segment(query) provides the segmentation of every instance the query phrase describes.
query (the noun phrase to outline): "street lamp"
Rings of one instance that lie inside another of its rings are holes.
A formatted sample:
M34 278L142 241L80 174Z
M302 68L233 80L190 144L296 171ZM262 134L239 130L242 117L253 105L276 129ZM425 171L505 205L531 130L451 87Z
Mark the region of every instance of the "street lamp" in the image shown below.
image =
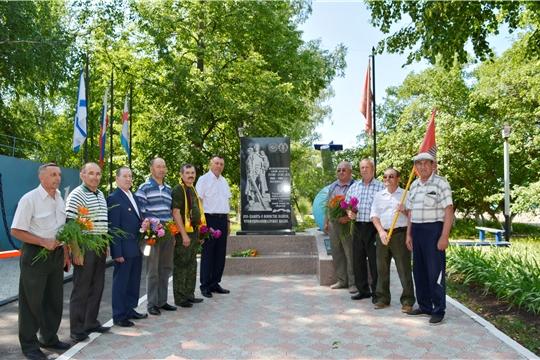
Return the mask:
M510 239L510 180L509 157L509 144L508 140L510 136L511 132L511 128L508 124L504 124L502 131L502 136L504 140L504 176L505 204L504 208L505 224L505 239L508 243Z

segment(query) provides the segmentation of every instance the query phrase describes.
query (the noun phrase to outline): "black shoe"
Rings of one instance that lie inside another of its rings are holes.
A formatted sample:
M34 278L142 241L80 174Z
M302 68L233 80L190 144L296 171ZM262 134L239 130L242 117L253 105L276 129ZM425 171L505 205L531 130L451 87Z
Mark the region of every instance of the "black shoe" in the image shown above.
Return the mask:
M56 344L52 345L48 345L40 344L40 347L49 349L58 350L66 350L70 348L72 346L69 344L64 342L58 341Z
M201 303L205 300L201 298L190 298L192 299L187 299L188 302L193 303Z
M134 323L126 319L125 320L119 321L118 322L114 321L113 320L114 325L116 325L122 327L130 327L134 326Z
M107 327L100 325L92 329L86 330L85 332L89 334L92 333L104 333L109 331L110 329L110 327Z
M364 299L372 297L371 296L371 294L364 294L359 292L359 293L351 297L352 300L360 300Z
M161 313L157 306L152 306L147 309L149 314L155 315L157 316L161 315Z
M376 304L378 300L377 297L378 296L373 295L372 298L372 303L375 304Z
M79 334L71 334L70 337L73 341L78 342L83 341L89 338L89 336L85 333L81 333Z
M188 308L193 307L193 304L187 300L177 305L181 306L180 307Z
M178 308L174 306L166 303L160 308L167 311L176 311L177 309Z
M148 315L147 313L141 314L143 313L139 313L135 311L134 311L133 315L130 316L129 319L133 319L138 320L145 319L149 316Z
M213 297L212 293L208 290L201 290L202 297L203 296L209 298Z
M211 292L219 293L222 294L226 294L230 293L230 291L221 287L220 285L216 285L212 290L211 288Z
M39 349L35 349L37 350L30 351L26 353L24 353L24 356L28 359L48 359L47 355L46 355Z

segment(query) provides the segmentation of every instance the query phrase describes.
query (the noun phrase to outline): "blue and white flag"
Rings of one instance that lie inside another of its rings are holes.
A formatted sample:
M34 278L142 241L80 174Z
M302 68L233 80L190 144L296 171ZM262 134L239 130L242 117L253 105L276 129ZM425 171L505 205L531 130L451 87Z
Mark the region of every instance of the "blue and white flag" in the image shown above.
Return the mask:
M74 128L73 144L72 145L75 152L77 152L86 139L87 135L87 110L86 91L84 79L84 73L82 70L80 73L80 79L78 95L77 100L75 121Z
M130 146L129 125L129 120L128 99L128 95L126 95L124 108L122 122L122 128L121 143L125 150L129 158L130 154Z

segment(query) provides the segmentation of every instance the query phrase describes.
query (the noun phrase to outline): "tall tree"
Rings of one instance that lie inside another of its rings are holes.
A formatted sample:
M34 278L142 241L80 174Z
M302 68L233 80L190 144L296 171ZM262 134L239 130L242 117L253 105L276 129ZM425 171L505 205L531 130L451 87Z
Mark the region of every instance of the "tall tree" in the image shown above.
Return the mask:
M411 50L407 57L407 64L425 59L435 65L438 55L443 56L440 60L445 67L450 68L453 64L455 56L460 64L466 64L470 60L465 46L470 40L475 56L483 61L493 56L493 52L489 45L488 37L499 33L501 25L506 24L511 32L532 25L535 29L528 42L528 51L530 55L538 54L540 50L540 33L538 29L540 22L540 3L536 1L394 1L388 0L382 1L368 0L366 5L371 12L371 23L385 34L390 34L393 30L393 26L400 23L405 19L406 25L378 43L378 52L402 53Z

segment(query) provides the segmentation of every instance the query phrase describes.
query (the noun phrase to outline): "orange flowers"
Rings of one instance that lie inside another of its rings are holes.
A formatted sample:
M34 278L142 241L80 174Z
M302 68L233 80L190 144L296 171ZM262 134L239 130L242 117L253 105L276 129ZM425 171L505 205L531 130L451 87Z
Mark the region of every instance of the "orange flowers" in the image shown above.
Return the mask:
M88 209L83 206L79 205L77 208L80 215L85 216L89 214L89 213Z
M174 236L180 232L178 227L175 224L173 220L170 220L166 222L165 226L165 230L170 232L172 236Z
M251 255L251 257L257 257L259 256L257 251L256 250L252 250Z
M334 196L330 201L328 205L329 207L334 208L339 207L341 202L345 200L345 198L344 196L338 195L339 196Z

